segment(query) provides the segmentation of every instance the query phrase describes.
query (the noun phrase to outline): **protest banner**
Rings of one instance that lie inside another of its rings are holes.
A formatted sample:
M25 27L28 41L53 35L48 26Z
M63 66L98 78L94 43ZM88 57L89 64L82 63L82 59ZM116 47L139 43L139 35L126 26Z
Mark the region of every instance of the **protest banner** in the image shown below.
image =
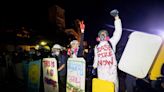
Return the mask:
M85 74L86 76L85 72L86 64L84 58L69 58L67 62L67 79L66 88L66 92L85 92Z
M43 58L42 64L43 63L42 65L43 69L43 78L44 88L44 92L59 92L58 78L57 63L56 59L54 58Z
M40 77L41 73L40 75L41 65L41 60L34 60L36 61L31 61L29 62L28 75L28 92L39 92L40 84Z

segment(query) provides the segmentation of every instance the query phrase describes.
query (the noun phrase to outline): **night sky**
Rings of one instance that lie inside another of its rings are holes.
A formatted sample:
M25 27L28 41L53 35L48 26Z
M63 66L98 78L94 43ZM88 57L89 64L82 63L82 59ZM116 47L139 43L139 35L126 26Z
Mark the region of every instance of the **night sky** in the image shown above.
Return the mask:
M68 2L62 3L64 0L58 0L59 5L64 6L62 7L66 9L66 18L67 26L69 27L73 25L73 21L72 20L77 18L84 19L84 20L86 24L86 33L87 37L90 37L91 34L91 39L95 39L95 36L97 36L97 31L103 28L107 28L108 30L107 24L112 25L113 25L113 19L110 15L109 12L113 9L118 9L120 13L120 18L121 16L123 28L131 29L134 30L139 31L156 34L158 35L162 33L160 32L163 31L164 33L164 1L162 0L96 0L92 1L92 3L87 0L80 0L82 1L77 0L68 0L71 1L69 4ZM75 4L71 3L74 1ZM110 28L109 31L112 31Z
M122 20L123 27L126 28L141 31L153 33L159 33L156 31L160 30L164 30L164 1L162 0L93 0L89 2L89 0L47 0L43 2L38 0L37 2L33 0L34 1L25 0L17 2L14 1L16 0L10 0L12 1L1 2L0 5L0 12L1 10L0 19L0 26L1 28L8 27L17 27L25 25L39 31L44 31L47 29L48 25L48 7L52 6L52 5L56 4L60 6L65 9L66 24L66 28L70 28L74 26L74 20L77 19L82 19L85 21L86 27L86 35L87 37L92 34L93 34L91 38L92 39L94 39L97 34L97 30L104 28L108 28L106 25L108 24L113 25L113 19L110 15L109 12L113 9L118 9L120 13L120 16Z

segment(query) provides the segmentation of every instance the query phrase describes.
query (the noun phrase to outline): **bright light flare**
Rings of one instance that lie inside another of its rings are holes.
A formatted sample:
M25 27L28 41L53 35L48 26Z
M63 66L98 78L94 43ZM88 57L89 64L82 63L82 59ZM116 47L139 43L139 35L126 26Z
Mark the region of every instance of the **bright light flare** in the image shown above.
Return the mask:
M36 45L35 48L36 49L38 50L39 49L39 45Z
M47 42L43 41L41 41L40 44L44 46L47 45Z
M158 30L158 35L160 35L164 40L164 30Z

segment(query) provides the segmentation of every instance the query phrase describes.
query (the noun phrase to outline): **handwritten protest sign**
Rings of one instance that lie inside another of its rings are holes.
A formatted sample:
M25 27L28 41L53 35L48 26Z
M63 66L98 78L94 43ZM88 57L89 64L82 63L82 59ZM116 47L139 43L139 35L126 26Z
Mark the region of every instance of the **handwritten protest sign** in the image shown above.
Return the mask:
M28 75L28 92L39 92L40 84L40 74L41 64L41 60L37 60L35 61L31 61L29 62Z
M85 92L85 64L86 66L84 58L69 58L67 62L67 78L66 91L69 92Z
M43 75L44 89L45 91L43 92L59 92L58 78L57 63L56 59L54 58L43 58L43 63L42 61L43 65Z

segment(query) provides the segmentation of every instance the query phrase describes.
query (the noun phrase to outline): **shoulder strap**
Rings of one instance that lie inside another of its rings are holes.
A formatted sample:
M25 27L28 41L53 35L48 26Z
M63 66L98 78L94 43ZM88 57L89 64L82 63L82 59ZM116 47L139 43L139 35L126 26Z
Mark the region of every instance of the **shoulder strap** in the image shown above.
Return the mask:
M108 41L109 44L112 49L113 49L113 47L110 41Z

